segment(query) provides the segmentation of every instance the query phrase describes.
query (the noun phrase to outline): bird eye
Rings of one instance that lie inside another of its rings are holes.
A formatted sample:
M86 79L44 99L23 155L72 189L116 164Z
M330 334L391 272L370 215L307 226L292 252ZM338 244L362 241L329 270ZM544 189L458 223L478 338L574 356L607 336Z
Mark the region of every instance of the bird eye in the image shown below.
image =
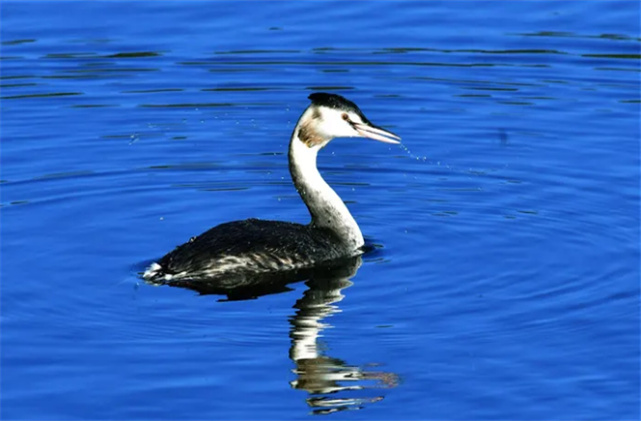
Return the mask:
M342 119L347 121L348 119L349 121L349 117L347 113L343 113L342 115Z

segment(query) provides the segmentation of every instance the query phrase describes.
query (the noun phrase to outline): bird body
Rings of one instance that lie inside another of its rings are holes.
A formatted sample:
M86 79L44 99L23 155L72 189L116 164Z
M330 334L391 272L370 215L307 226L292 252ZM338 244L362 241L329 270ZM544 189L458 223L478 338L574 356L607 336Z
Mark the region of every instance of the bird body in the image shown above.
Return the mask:
M172 281L220 278L287 271L310 267L337 259L352 257L361 254L364 244L363 235L347 207L336 193L324 180L318 170L316 164L318 152L335 137L366 137L389 143L397 143L398 136L375 126L365 117L355 104L338 95L316 93L309 96L312 103L301 116L291 137L289 148L289 167L293 182L311 215L311 222L306 225L287 222L252 219L221 224L181 245L150 266L142 277L149 281Z
M292 270L340 258L345 257L345 247L338 237L329 229L287 222L255 219L249 219L221 224L181 245L158 261L156 265L152 265L148 276L154 272L168 280L176 280L182 278L210 278L243 272L263 273L267 272Z

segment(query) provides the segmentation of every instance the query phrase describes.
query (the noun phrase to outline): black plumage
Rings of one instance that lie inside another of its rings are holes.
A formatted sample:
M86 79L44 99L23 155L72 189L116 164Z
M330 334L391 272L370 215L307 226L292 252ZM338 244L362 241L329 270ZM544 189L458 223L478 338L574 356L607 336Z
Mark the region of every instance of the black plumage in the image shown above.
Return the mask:
M160 266L155 275L147 280L162 279L213 278L222 275L226 276L245 273L261 273L296 269L302 267L306 267L345 256L345 246L337 235L327 229L286 222L255 219L249 219L221 224L179 246L156 263Z

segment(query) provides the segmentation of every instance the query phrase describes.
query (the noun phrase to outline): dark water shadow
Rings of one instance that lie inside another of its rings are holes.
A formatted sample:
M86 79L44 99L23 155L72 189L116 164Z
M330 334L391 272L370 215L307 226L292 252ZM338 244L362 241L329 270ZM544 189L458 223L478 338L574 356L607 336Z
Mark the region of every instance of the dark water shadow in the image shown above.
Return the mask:
M399 377L394 373L368 369L378 364L369 364L365 367L350 365L345 360L329 354L332 347L322 342L322 331L333 326L326 321L331 316L341 311L337 304L345 298L343 291L353 284L350 279L354 277L362 263L361 255L353 258L334 261L322 267L288 272L284 273L247 276L241 275L221 281L221 279L196 279L178 282L166 282L170 286L190 289L204 295L211 294L226 296L219 301L245 300L292 290L290 284L304 281L307 288L293 306L295 313L289 317L290 330L289 335L291 342L289 356L294 364L295 379L290 382L291 387L308 393L306 400L313 414L321 415L347 410L363 409L366 404L377 402L384 399L381 389L393 388L399 384Z

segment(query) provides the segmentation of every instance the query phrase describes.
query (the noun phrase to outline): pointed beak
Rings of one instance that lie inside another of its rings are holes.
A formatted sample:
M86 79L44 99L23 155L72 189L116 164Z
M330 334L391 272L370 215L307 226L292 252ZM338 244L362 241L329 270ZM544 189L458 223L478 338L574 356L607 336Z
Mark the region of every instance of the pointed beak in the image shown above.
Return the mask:
M362 123L354 123L353 126L356 131L363 137L372 139L386 143L395 144L399 144L401 139L400 137L390 132L383 129L370 124Z

